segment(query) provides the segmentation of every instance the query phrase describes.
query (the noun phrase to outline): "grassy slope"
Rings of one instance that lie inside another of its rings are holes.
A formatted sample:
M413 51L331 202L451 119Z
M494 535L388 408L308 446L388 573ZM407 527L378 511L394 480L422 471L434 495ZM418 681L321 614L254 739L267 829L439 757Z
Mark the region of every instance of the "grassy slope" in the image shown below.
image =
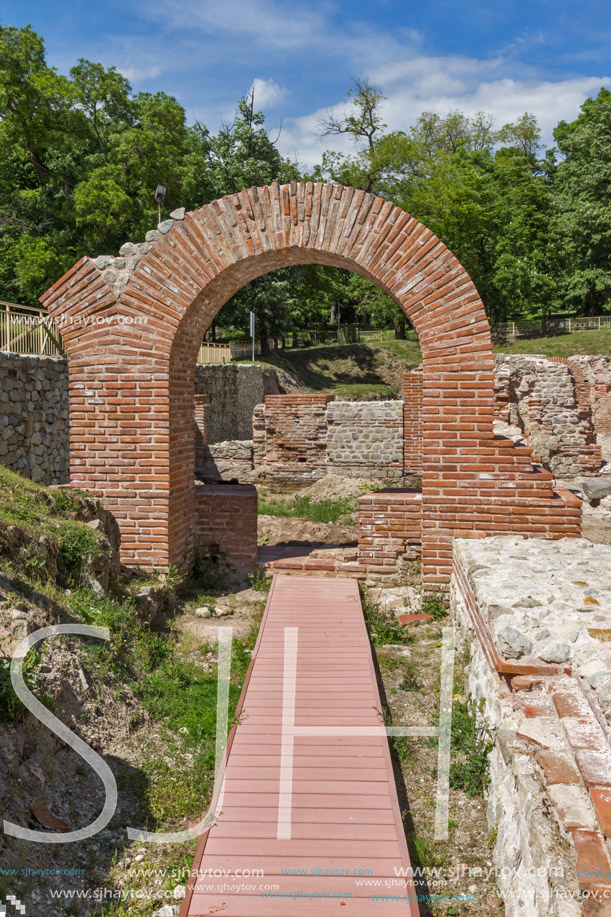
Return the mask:
M495 353L506 353L541 354L548 356L568 357L578 354L601 354L611 358L611 327L604 327L596 331L583 331L543 338L527 339L522 339L514 344L495 345Z
M359 398L372 394L394 398L400 393L401 375L407 363L414 364L423 361L418 341L388 340L375 344L329 345L288 351L270 355L261 363L278 367L294 374L306 389L314 392L332 393L339 397ZM494 347L495 353L516 353L566 357L576 354L603 354L611 359L611 328L607 327L597 331L586 331L543 338L522 339L514 344L499 344Z
M153 628L140 621L128 582L116 582L111 596L98 596L81 581L80 564L70 562L82 551L94 552L99 535L73 517L90 515L92 502L84 492L41 487L0 466L0 600L18 608L24 599L45 610L46 623L73 621L110 628L110 642L75 643L83 670L87 673L91 686L88 697L103 710L103 695L97 686L107 686L131 708L131 699L150 716L150 743L142 747L138 769L123 766L119 759L114 762L122 805L112 824L122 828L131 807L131 821L159 831L175 830L200 817L213 789L217 679L214 647L181 634L170 620L163 628ZM12 553L2 533L9 524L25 534L48 538L64 561L62 582L42 563L33 563L27 552ZM213 567L204 567L181 586L175 615L192 606L211 605L226 588ZM7 660L0 655L0 743L12 728L28 731L31 719L12 690ZM193 841L178 845L152 845L142 865L169 871L162 890L176 886L176 871L189 866L196 846ZM121 848L115 851L116 865L112 869L108 849L95 853L94 838L83 843L85 849L108 865L107 885L137 890L147 881L124 867ZM256 636L254 631L248 641L233 640L229 714L233 716ZM111 903L102 912L113 917L149 917L165 900L152 898L135 904ZM46 646L38 652L28 655L25 677L37 695L44 691L37 672L42 661L53 664L53 645ZM71 709L78 733L80 717L88 717L87 710ZM29 888L3 888L0 875L0 894L8 889L24 896ZM52 701L61 719L68 718L59 701ZM85 887L98 885L91 875L85 875ZM50 857L47 867L56 866L47 847ZM75 887L67 879L62 887Z
M328 345L270 354L262 363L280 368L294 374L308 390L321 393L332 393L339 397L360 398L370 393L395 398L400 390L401 376L406 363L421 363L420 349L417 341L396 341L392 340L377 344Z

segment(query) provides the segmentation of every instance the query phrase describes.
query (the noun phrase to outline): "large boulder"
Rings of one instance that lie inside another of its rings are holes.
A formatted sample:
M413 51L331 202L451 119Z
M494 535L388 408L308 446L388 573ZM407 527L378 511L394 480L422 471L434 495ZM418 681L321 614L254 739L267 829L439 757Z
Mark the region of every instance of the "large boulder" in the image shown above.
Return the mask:
M582 488L590 503L596 504L602 499L611 495L611 481L588 480L582 483Z

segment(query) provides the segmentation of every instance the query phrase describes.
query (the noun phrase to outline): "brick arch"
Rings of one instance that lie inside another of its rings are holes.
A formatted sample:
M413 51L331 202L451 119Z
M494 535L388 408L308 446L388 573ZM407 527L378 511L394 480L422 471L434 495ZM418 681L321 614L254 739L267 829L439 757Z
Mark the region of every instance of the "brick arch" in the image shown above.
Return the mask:
M311 182L244 190L162 224L143 244L122 246L120 258L82 259L40 299L62 328L70 369L71 483L98 492L120 521L124 561L162 569L171 563L182 566L192 554L194 454L192 414L196 352L204 332L226 301L247 282L268 271L293 264L317 263L350 269L372 279L401 305L419 335L424 360L423 433L423 572L428 585L448 582L452 534L490 529L483 506L490 497L500 500L495 530L511 530L511 509L526 491L558 508L565 503L553 495L549 479L535 478L526 450L500 448L492 433L494 366L489 325L478 293L458 260L433 233L401 209L372 195L346 187Z

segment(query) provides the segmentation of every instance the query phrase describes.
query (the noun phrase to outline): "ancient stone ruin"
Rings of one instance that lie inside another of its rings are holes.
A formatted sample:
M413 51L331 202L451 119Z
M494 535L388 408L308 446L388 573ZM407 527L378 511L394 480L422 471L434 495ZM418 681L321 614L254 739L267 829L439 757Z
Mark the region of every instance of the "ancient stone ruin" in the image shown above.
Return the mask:
M582 500L562 483L586 476L594 503L604 503L611 488L595 475L606 467L611 441L611 371L605 358L494 357L488 322L475 288L457 260L429 230L387 201L353 189L307 182L242 191L190 213L178 209L141 243L123 245L119 257L83 258L41 298L61 327L68 359L70 483L98 495L120 524L122 562L149 570L190 569L198 558L221 557L242 574L253 570L362 579L368 586L411 589L421 578L423 599L438 603L434 625L445 628L444 608L451 607L459 648L470 652L466 691L476 706L479 727L492 744L488 821L497 830L493 858L507 915L564 916L597 913L581 901L588 892L611 888L611 752L609 747L611 715L611 548L582 539ZM373 280L399 303L419 335L424 364L405 374L402 399L357 403L307 391L277 391L256 367L197 368L196 358L204 333L225 302L248 281L277 267L314 262L353 270ZM0 460L36 480L66 481L66 364L2 354ZM258 541L258 485L271 481L301 488L330 474L382 483L381 489L365 489L356 501L356 541L347 551L333 549L266 560ZM352 649L366 673L355 685L376 681L356 582L333 581L336 593L343 591L343 617L333 620L332 590L323 583L279 577L283 590L264 672L278 675L281 633L294 628L292 599L298 595L309 670L315 676L323 664L333 686L346 676L337 670L336 652ZM351 687L340 686L358 716ZM376 727L380 711L369 705L367 714ZM317 637L331 620L322 652ZM442 739L440 728L418 734ZM188 892L180 913L192 913ZM385 727L378 744L388 752Z

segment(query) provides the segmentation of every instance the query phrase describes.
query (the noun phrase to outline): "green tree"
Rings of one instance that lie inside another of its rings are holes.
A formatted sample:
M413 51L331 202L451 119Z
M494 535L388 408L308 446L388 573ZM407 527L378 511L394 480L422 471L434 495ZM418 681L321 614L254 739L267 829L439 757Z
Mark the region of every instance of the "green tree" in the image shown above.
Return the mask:
M566 303L582 314L596 314L611 311L611 92L603 88L595 99L589 99L582 105L580 115L571 123L561 122L553 134L564 159L558 163L554 177L554 182L559 198L560 213L555 224L563 265L561 280L562 291Z

